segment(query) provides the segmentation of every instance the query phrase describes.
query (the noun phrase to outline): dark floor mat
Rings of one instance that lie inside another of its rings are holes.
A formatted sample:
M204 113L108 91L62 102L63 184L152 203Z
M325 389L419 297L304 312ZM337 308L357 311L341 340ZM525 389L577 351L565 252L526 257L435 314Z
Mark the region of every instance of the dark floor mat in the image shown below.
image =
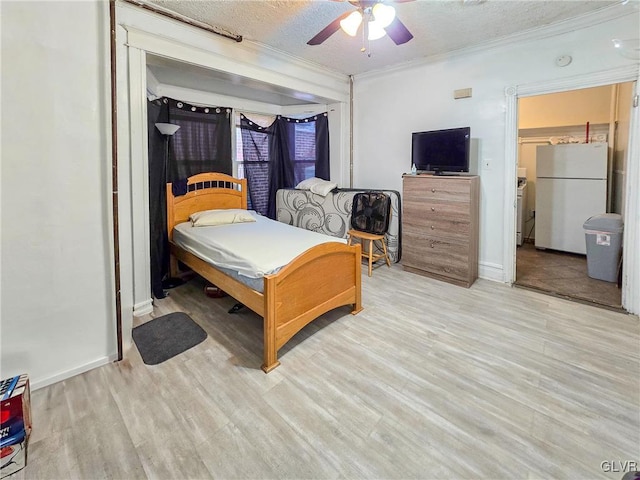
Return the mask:
M177 312L158 317L132 329L132 335L138 349L145 364L154 365L161 363L193 347L206 339L207 333L186 314L182 312Z

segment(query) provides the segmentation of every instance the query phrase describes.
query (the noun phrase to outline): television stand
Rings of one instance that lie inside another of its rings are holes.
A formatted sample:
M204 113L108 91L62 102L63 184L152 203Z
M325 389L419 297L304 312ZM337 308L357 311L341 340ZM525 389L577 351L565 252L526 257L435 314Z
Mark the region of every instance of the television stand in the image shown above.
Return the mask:
M435 171L434 174L434 176L459 176L462 174L458 173L450 173L443 171Z

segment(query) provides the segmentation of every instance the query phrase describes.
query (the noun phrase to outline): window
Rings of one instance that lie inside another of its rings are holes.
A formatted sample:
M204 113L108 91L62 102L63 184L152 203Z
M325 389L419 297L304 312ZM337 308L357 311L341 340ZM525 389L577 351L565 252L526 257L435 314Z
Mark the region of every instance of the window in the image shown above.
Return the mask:
M302 180L316 176L329 180L329 145L327 115L321 114L311 117L298 119L279 116L276 117L256 114L238 114L235 119L236 129L236 164L238 177L248 179L248 189L249 207L271 218L275 218L275 198L277 189L293 187Z
M252 114L250 120L241 114L236 114L236 155L237 177L248 179L248 207L266 216L268 209L269 177L269 146L271 134L268 128L275 121L275 116ZM248 123L247 128L242 128L241 123ZM245 122L240 121L244 117Z
M305 179L315 177L316 149L316 139L315 122L307 123L296 123L294 127L294 148L292 154L294 164L295 182L296 184Z

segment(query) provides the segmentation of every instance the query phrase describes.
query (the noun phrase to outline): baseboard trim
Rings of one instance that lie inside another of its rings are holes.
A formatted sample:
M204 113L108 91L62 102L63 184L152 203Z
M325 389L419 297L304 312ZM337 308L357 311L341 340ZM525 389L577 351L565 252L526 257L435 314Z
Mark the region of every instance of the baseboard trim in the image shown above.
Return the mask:
M504 270L502 265L484 262L479 262L479 269L478 273L480 278L498 282L502 283L506 283L504 277Z
M49 377L31 382L31 390L37 390L67 379L113 362L117 360L117 353L101 358L89 363L57 374Z
M153 312L153 303L152 299L149 299L134 305L133 312L134 316L138 317L149 314Z

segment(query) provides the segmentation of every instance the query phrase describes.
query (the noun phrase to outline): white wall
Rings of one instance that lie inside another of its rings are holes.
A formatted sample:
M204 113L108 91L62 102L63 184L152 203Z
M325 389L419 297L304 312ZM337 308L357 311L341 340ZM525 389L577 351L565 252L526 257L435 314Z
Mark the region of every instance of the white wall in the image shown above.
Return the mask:
M1 2L2 76L1 257L1 343L0 374L2 378L21 373L29 374L33 387L37 388L110 361L116 356L110 193L108 19L108 2L98 1L78 2Z
M480 276L503 281L505 242L514 232L506 232L504 226L506 193L508 188L515 188L515 182L505 183L505 152L506 104L505 89L511 86L530 85L604 71L635 63L618 55L611 46L611 38L637 38L639 23L637 12L630 8L628 15L566 33L555 30L547 38L536 40L526 38L493 48L452 55L424 64L356 77L354 91L354 142L355 158L354 174L356 187L387 188L401 190L401 175L410 169L411 132L462 126L471 126L472 138L478 141L478 154L483 166L479 171L481 178ZM472 98L453 100L453 90L468 87L474 89ZM556 67L553 59L562 54L570 54L574 60L568 67Z

